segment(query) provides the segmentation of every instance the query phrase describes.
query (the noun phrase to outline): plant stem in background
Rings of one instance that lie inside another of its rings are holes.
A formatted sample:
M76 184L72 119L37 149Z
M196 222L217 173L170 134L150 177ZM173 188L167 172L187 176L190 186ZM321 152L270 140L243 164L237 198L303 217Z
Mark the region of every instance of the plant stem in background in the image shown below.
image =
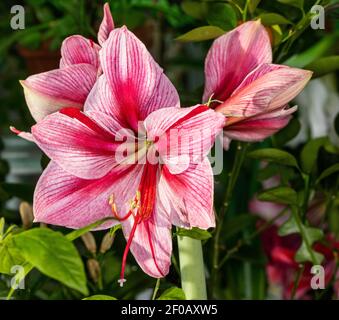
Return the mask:
M219 263L219 247L220 237L222 229L224 217L228 209L234 188L240 172L241 167L245 157L246 151L248 144L246 143L238 142L237 148L233 165L231 172L230 172L225 195L222 207L217 222L213 245L212 268L211 291L214 298L216 294L216 289L218 277Z
M317 265L318 264L313 250L312 251L312 246L308 239L307 235L305 233L298 210L298 207L292 206L291 208L292 214L295 220L300 233L300 235L305 243L308 252L309 252L313 265Z
M272 219L268 221L259 227L254 232L244 239L240 239L235 246L229 249L226 253L226 254L221 260L219 264L218 268L221 268L226 262L230 258L239 251L239 250L243 245L247 244L258 236L263 232L265 231L274 224L277 220L283 216L288 212L287 208L284 208L278 215Z
M302 218L304 222L306 220L306 216L308 208L308 204L310 196L310 176L308 175L306 175L302 178L304 178L304 186L305 184L304 191L304 197L302 207Z
M301 277L304 271L305 267L306 266L302 265L300 267L299 265L298 273L297 271L296 277L293 288L291 294L291 300L294 300L297 289L298 288Z
M206 284L202 247L201 241L188 237L178 236L178 245L180 266L181 280L182 288L185 294L187 300L192 300L196 299L201 300L207 300Z

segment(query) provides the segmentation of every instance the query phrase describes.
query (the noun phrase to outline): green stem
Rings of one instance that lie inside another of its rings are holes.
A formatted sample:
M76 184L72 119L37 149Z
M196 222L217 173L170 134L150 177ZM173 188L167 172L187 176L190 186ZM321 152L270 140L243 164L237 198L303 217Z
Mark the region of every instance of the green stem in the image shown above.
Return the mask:
M247 20L247 13L249 4L249 0L246 0L246 2L243 12L242 16L244 22L245 21Z
M238 142L237 148L232 170L230 172L223 204L218 219L214 239L213 246L212 267L211 286L212 296L215 297L216 295L216 288L218 279L219 259L219 246L224 217L226 212L227 212L234 188L239 175L242 164L245 158L246 151L248 144Z
M292 214L295 220L301 236L303 240L304 241L308 252L309 252L313 265L315 265L317 264L317 260L312 249L312 247L308 240L307 236L306 235L299 215L298 208L294 206L291 207L292 213Z
M310 194L310 177L309 175L305 175L304 178L304 186L305 184L304 192L304 196L302 208L302 217L305 222L307 210L308 209L308 205Z
M202 247L201 241L188 237L178 236L178 242L179 256L181 276L181 280L182 288L185 294L187 300L207 300L206 284Z
M304 271L305 266L303 265L301 266L300 266L297 272L296 277L293 288L291 294L291 300L294 300L297 289L298 288L301 277Z
M158 278L156 282L156 284L153 292L152 299L153 300L155 300L157 294L160 286L160 280L162 279Z

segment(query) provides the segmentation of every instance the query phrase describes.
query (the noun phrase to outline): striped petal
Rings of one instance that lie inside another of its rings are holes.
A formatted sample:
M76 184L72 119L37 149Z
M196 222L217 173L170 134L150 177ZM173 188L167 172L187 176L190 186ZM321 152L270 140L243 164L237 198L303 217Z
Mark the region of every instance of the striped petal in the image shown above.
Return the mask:
M247 74L263 63L272 63L272 52L269 37L263 25L258 21L250 21L243 24L231 31L215 40L207 55L205 63L205 88L203 98L204 102L208 100L212 94L214 99L225 101L240 84Z
M149 53L143 43L124 27L118 29L114 29L100 51L100 56L103 72L111 89L114 100L118 102L117 106L129 127L136 131L138 127L138 121L142 121L153 111L165 107L179 107L179 98L175 88Z
M168 274L171 262L172 245L171 224L166 213L162 211L160 206L156 205L154 212L150 218L139 223L136 228L131 245L130 249L137 262L144 272L153 277L158 278L162 278ZM134 219L133 217L122 224L125 237L128 241L134 223Z
M119 210L124 211L128 208L124 204L134 197L136 192L140 177L140 167L126 167L126 170L119 173L113 172L102 178L91 180L79 178L65 171L52 160L38 181L34 195L34 214L36 222L43 222L49 224L64 226L70 228L80 228L107 217L112 217L112 212L109 203L110 196L113 195L120 202L117 202ZM99 229L106 229L118 223L116 220L111 220L97 228Z
M98 35L98 41L101 46L106 40L107 40L110 33L114 28L114 23L113 18L111 14L110 8L108 3L105 3L103 8L104 16L99 28Z
M99 51L100 47L91 40L83 37L79 35L75 35L67 38L63 41L61 48L61 55L62 57L60 61L60 68L63 68L67 66L79 64L83 63L93 65L97 70L99 67Z
M102 177L108 173L117 164L115 160L116 155L115 152L120 143L115 141L115 136L98 124L92 119L86 116L76 109L63 109L62 111L48 116L42 121L32 127L32 133L35 141L40 148L55 162L66 171L80 178L87 179L97 179ZM113 120L108 123L112 124Z
M174 175L164 166L159 185L159 191L162 203L167 212L170 212L170 219L173 224L180 227L188 228L197 227L203 229L207 229L215 226L215 218L213 208L213 192L214 186L212 169L208 159L206 157L203 162L197 165L192 165L184 172L180 174Z
M80 109L82 108L85 101L96 80L97 71L92 65L86 64L79 64L66 67L62 69L58 69L34 75L21 82L24 89L25 98L30 111L33 117L37 122L42 120L44 117L65 107L76 107Z
M227 116L236 117L248 117L272 111L278 108L282 108L295 97L300 93L312 76L312 72L305 70L283 66L265 64L260 66L246 77L230 98L216 108L217 112L221 112Z
M123 110L121 110L119 102L119 96L115 96L112 91L106 79L105 75L101 75L95 84L93 88L89 94L84 106L84 112L96 111L104 113L109 116L113 118L120 123L124 127L128 127L128 124L124 116Z
M198 105L193 107L177 109L175 108L165 108L154 112L148 116L144 123L147 133L147 139L156 142L154 147L156 148L162 161L166 164L172 173L179 173L187 169L190 163L200 163L208 153L210 149L213 145L217 134L222 130L225 122L224 116L203 105Z
M245 118L237 122L228 125L226 120L226 125L224 129L224 135L230 139L241 141L246 141L250 142L261 141L274 134L287 125L292 118L291 114L296 111L297 107L292 108L284 109L260 115L247 118ZM229 120L232 121L232 118Z

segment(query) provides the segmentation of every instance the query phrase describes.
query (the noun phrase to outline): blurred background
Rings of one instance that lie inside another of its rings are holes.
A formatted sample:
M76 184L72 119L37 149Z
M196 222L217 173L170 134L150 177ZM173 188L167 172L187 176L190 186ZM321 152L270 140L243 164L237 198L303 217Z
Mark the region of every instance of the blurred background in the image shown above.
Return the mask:
M102 17L102 6L105 1L77 0L36 0L16 1L2 0L0 6L0 216L5 218L7 223L23 224L19 208L23 200L31 205L35 185L38 178L48 161L35 145L17 137L9 131L10 124L23 131L29 131L34 122L26 106L22 89L18 80L24 79L30 75L58 68L60 56L60 47L63 39L72 34L80 34L94 40ZM330 156L337 157L332 161L337 162L339 143L338 130L339 124L338 61L339 6L338 1L322 1L325 6L325 29L315 30L305 25L298 35L290 41L285 40L288 31L298 26L315 1L253 0L249 9L251 19L260 17L270 35L276 62L304 68L321 58L336 57L317 69L316 77L295 101L300 107L295 119L277 139L279 145L296 154L303 144L313 138L327 136L331 141L332 153L328 150L324 157L323 167ZM189 106L201 102L204 80L203 70L205 57L213 39L222 32L226 32L243 22L238 8L244 6L246 0L222 1L116 0L109 2L116 26L127 25L143 42L174 83L179 92L183 106ZM79 240L77 244L85 262L93 293L97 290L109 293L113 290L115 296L122 298L149 297L155 281L144 275L131 259L128 272L134 286L114 292L120 268L120 259L124 245L124 238L119 234L114 241L113 249L95 256L100 266L92 262L93 254L88 247L88 242ZM240 251L223 270L222 282L226 285L220 294L221 298L255 298L264 299L268 296L264 254L258 237ZM232 247L245 234L255 228L256 219L249 215L240 215L247 212L249 201L258 188L257 176L259 165L249 161L241 173L237 191L241 190L232 202L232 209L225 224L225 247ZM79 297L75 292L35 271L30 278L30 290L22 293L22 298L47 299L55 298L70 299ZM225 177L233 159L235 146L231 145L231 150L224 154L225 170L216 180L216 207L221 206ZM13 30L10 25L11 9L15 5L22 5L25 10L25 30ZM162 287L174 284L181 286L174 267ZM188 33L192 29L206 26L214 27L207 36L198 32ZM104 232L99 232L94 235L98 245L103 240ZM262 142L260 146L271 146L271 140ZM0 290L7 290L5 284L0 281ZM208 260L209 252L207 242L206 255Z

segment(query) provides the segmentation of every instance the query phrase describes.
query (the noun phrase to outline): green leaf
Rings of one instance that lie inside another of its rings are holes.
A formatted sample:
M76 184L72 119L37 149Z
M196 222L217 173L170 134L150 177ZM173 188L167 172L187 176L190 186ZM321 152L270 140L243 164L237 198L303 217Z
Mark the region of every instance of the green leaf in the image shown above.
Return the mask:
M12 240L24 258L41 272L46 275L54 279L59 281L65 285L78 291L85 295L88 295L85 272L83 264L78 252L72 242L65 237L61 233L45 228L36 228L21 233L12 237Z
M324 37L323 39L318 42L313 46L305 51L296 55L294 55L283 63L283 64L287 65L291 67L303 68L307 65L320 58L330 50L337 41L338 37L339 37L339 33L335 33L335 34Z
M292 205L296 205L298 200L297 195L297 193L292 188L286 187L274 187L276 188L267 189L259 193L257 197L260 201L265 201L283 204Z
M215 26L219 27L224 30L229 30L235 28L237 23L237 17L235 11L234 11L232 6L228 4L217 3L211 5L208 13L207 20L209 24Z
M299 133L301 126L300 121L296 118L294 117L285 128L284 128L274 135L274 141L277 146L282 146L284 145L295 137Z
M334 72L339 69L339 57L338 55L336 56L330 56L318 59L319 60L314 61L306 66L305 65L305 69L313 71L313 78L318 77L320 77L329 73Z
M273 45L276 46L280 44L282 40L283 36L283 32L280 26L278 25L273 25L271 26L270 26L273 36Z
M296 7L300 9L303 9L304 1L305 0L278 0L278 2L288 5Z
M157 300L184 300L186 299L184 291L180 288L176 287L172 287L166 290L165 290Z
M248 157L256 159L263 160L275 163L298 168L298 165L296 160L294 156L289 153L288 152L273 148L264 148L266 149L261 149L253 151L248 153Z
M192 229L188 229L178 228L177 232L175 234L178 236L184 236L199 240L206 240L210 238L211 238L211 233L206 230L204 230L194 227Z
M328 137L320 137L322 138L317 138L310 141L305 145L301 152L300 158L302 171L303 170L305 173L309 174L311 173L315 165L320 147L324 146L328 141Z
M292 22L287 19L283 16L279 14L273 13L264 13L259 16L259 17L261 20L262 24L266 25L267 26L275 25L288 24L293 24Z
M225 31L218 27L214 26L202 26L204 27L199 27L192 30L182 35L175 39L182 42L202 41L207 40L214 39L224 34L226 32Z
M24 263L24 259L18 250L13 244L12 241L12 235L8 235L4 240L0 242L0 273L9 274L11 273L11 268L16 265L21 265Z
M207 16L208 12L208 4L204 2L190 1L184 1L181 3L181 7L184 12L188 15L194 18L199 19L203 19Z
M296 221L296 219L292 214L288 221L285 222L280 228L278 232L279 236L286 236L292 234L298 234L302 237L302 241L301 245L296 253L295 258L295 262L307 262L305 261L315 262L320 265L324 257L313 249L312 246L315 242L321 240L324 235L322 230L320 229L306 226L300 222L300 226Z
M321 254L313 250L312 249L313 255L312 257L312 255L308 249L306 243L304 242L303 241L300 247L297 251L294 258L296 262L300 263L307 262L313 262L313 257L315 258L315 262L320 265L324 258L325 257Z
M295 221L294 217L291 216L283 225L279 228L278 233L279 236L285 236L296 233L299 233L299 229Z
M0 241L1 241L4 234L5 220L2 216L0 219Z
M253 0L249 1L249 7L248 7L250 12L253 14L259 4L261 0Z
M111 296L105 295L95 295L88 297L81 300L117 300L117 299Z
M337 172L339 172L339 163L337 163L333 165L324 170L320 175L317 180L316 183L319 183L322 179L326 178L331 175Z
M104 218L80 229L75 230L69 233L65 236L68 240L72 241L80 237L84 234L99 226L105 222L114 219L112 218Z

